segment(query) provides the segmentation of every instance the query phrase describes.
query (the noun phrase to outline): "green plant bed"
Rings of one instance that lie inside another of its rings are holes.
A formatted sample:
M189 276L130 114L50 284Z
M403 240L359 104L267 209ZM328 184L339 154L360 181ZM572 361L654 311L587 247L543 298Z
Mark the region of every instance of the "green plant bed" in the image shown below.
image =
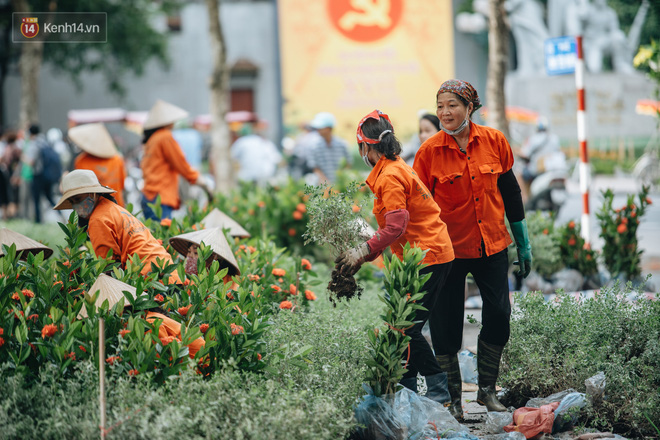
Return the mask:
M649 421L660 420L660 302L656 300L640 299L632 304L623 298L632 291L629 287L623 288L617 286L604 290L595 298L580 301L560 293L556 301L545 302L543 296L537 293L516 296L511 327L511 337L503 356L501 386L508 388L507 405L522 406L532 397L542 397L571 388L584 393L586 379L602 370L606 375L605 398L582 411L579 423L585 427L606 431L613 431L627 437L641 437L658 435Z

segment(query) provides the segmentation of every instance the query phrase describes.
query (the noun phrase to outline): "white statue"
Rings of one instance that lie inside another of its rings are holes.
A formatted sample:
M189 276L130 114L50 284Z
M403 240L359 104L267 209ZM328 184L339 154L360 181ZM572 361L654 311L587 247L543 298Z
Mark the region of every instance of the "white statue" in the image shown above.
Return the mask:
M544 42L549 36L548 32L544 19L544 12L542 4L537 0L508 0L503 4L507 12L509 22L516 46L517 68L516 72L521 75L532 75L543 74L545 70L544 49Z

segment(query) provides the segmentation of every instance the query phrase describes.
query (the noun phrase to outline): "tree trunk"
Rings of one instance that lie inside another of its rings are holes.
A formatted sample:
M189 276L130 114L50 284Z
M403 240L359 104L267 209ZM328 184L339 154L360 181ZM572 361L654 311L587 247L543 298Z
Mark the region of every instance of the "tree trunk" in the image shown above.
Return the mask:
M228 125L225 119L228 108L229 70L226 63L226 49L220 19L219 0L206 0L208 12L211 49L211 54L213 58L213 69L209 83L211 95L210 109L211 117L211 149L210 160L216 184L216 191L227 194L234 186L233 170L230 158L230 134Z
M488 42L489 40L487 89L488 117L489 125L501 131L508 140L509 136L509 130L505 110L506 105L505 94L505 78L507 69L508 49L508 28L505 22L505 11L503 6L504 0L489 0L489 25Z
M21 44L21 54L19 62L19 70L21 78L21 97L19 111L19 129L25 129L31 124L38 123L39 119L38 110L38 99L39 77L43 56L43 42L39 41ZM12 0L12 5L15 12L30 12L30 7L27 0Z

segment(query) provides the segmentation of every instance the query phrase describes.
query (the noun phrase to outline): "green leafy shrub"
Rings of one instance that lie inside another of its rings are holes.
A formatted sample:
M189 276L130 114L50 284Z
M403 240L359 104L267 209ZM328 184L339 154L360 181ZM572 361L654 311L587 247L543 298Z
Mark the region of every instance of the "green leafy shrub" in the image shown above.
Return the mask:
M426 252L407 243L403 250L403 261L396 256L385 259L384 279L385 291L378 297L386 305L382 318L386 326L383 330L377 328L368 332L370 348L369 352L370 356L366 362L368 367L365 381L373 391L374 395L378 397L384 394L394 394L397 389L397 385L406 371L406 365L402 357L410 341L410 337L405 335L405 331L414 325L416 310L425 309L416 302L424 298L425 292L419 290L430 277L430 273L420 278L418 271L426 265L421 264Z
M528 231L533 253L533 269L542 276L548 278L563 268L564 264L561 259L557 245L557 233L554 226L554 219L550 216L540 211L527 214ZM510 259L517 260L517 252L514 244L511 244L509 250Z
M584 392L586 379L601 371L605 372L606 380L605 398L583 411L580 421L584 426L604 431L613 431L625 436L642 437L655 434L648 420L660 420L660 319L660 300L644 298L640 292L631 292L629 287L622 289L618 286L601 291L594 299L578 299L561 293L554 302L545 302L541 294L516 295L510 339L504 352L502 364L501 385L508 389L507 404L521 406L531 397L542 397L571 388ZM632 295L638 295L636 303L625 300Z
M561 258L567 268L578 270L582 275L586 277L594 275L598 273L597 258L596 252L586 245L585 241L582 237L580 231L580 226L573 221L571 221L558 229L558 239Z
M596 214L601 230L600 235L604 241L602 252L605 265L612 277L622 275L631 280L641 275L641 255L643 251L639 249L638 244L637 231L641 218L644 214L647 206L651 201L648 197L649 187L643 187L637 197L638 201L635 205L635 195L629 195L625 206L615 210L612 206L614 197L614 193L609 189L603 192L604 200L600 210Z

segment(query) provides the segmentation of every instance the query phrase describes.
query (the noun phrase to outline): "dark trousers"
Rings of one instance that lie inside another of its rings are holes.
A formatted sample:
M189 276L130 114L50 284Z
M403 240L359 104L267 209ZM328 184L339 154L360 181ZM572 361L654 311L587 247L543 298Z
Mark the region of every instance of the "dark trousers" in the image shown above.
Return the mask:
M56 203L54 202L52 194L52 188L54 183L49 181L45 179L39 175L34 175L32 183L33 197L35 209L35 222L41 223L41 199L42 195L45 197L52 207L54 207Z
M407 367L408 371L404 374L403 378L416 377L418 373L424 376L428 376L442 372L435 358L433 351L422 333L423 326L434 311L435 304L437 299L441 294L444 285L451 268L452 262L440 264L428 266L420 270L420 276L431 272L431 276L426 282L421 290L426 292L420 304L428 310L417 310L415 318L416 324L405 332L411 339L409 344L410 356ZM408 348L404 353L404 359L408 359Z
M495 345L504 346L509 339L511 307L509 298L508 271L508 250L504 250L494 255L471 259L455 259L453 263L442 293L436 302L434 311L429 323L435 353L439 355L452 355L458 353L462 346L465 297L465 282L467 274L471 272L478 287L483 300L482 317L482 326L479 337L483 341Z
M171 218L174 209L172 206L161 204L162 218L157 217L153 209L148 205L155 203L157 196L151 199L145 198L147 197L142 193L141 202L142 214L146 219L150 219L158 221Z

